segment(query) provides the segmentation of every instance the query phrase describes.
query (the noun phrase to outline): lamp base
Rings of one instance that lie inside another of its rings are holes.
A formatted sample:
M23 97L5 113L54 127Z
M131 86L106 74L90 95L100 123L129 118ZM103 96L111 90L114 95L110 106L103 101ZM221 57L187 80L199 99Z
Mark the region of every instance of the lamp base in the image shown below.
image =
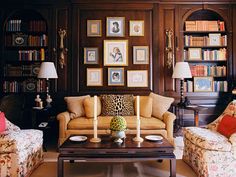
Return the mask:
M133 138L133 141L138 142L143 142L143 138L141 137L137 137L137 136Z
M97 143L101 142L101 139L99 138L92 138L91 137L90 142Z

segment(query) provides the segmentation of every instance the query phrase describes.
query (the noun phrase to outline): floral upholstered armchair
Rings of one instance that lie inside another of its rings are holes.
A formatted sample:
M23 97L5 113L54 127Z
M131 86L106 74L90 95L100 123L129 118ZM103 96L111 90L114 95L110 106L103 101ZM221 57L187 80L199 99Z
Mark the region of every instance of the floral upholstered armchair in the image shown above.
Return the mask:
M10 121L6 120L6 130L0 133L0 177L26 177L30 176L31 172L42 162L43 158L42 144L43 142L43 133L39 130L22 130L18 127L10 122Z
M236 110L236 106L235 102L231 102L220 116L213 122L208 125L207 128L193 127L186 127L184 130L184 145L183 160L192 167L197 174L201 177L236 177L236 117L234 117Z

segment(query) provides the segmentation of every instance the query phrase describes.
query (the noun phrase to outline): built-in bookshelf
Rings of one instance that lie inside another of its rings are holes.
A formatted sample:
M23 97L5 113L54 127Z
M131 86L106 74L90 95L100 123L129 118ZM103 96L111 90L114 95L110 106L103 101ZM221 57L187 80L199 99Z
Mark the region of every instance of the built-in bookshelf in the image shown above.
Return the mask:
M185 21L183 33L183 59L189 63L191 71L193 78L185 80L184 87L185 92L194 92L197 90L193 87L197 87L196 83L194 78L202 79L202 83L203 82L209 81L211 85L212 89L208 89L206 92L224 92L228 92L227 71L228 60L227 47L227 32L224 20L213 12L209 11L208 13L212 13L204 18L203 20L204 16L194 16L194 13ZM206 18L211 17L210 20Z
M29 11L25 10L23 11L18 11L9 17L6 22L4 28L4 61L3 65L4 67L2 83L2 91L5 93L14 92L12 93L25 92L46 92L46 85L45 81L37 78L37 75L40 67L40 63L48 59L48 40L47 23L39 13L31 10Z

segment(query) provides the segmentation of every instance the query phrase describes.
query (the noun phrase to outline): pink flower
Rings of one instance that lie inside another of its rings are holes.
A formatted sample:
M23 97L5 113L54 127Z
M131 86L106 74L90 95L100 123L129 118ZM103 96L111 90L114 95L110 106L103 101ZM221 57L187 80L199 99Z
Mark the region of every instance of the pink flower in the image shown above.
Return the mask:
M219 170L218 169L217 165L211 165L210 168L211 170L215 171Z

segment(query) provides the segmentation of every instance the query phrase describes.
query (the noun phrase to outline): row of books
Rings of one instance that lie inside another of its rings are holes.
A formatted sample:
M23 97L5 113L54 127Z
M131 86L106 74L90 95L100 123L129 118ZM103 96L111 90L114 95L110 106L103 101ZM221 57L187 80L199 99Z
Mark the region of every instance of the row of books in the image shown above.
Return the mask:
M226 66L222 66L210 65L190 65L190 69L193 77L196 76L208 76L221 77L225 77L226 75Z
M25 29L31 32L46 32L47 28L46 30L46 22L41 20L33 20L28 22L24 22L24 24L21 19L14 19L16 20L11 20L7 21L6 26L6 31L13 32L19 32L24 30L22 29Z
M208 50L210 49L205 50L199 49L201 52L201 57L199 57L203 60L208 60L206 61L212 60L219 61L223 61L227 60L227 52L226 48L221 48L218 50ZM192 57L189 57L189 50L184 50L183 52L183 56L184 60L194 60L190 58Z
M43 80L26 80L21 82L15 81L4 81L3 86L3 91L4 93L11 92L17 93L20 92L45 92L46 90L46 82Z
M4 76L9 77L13 77L30 76L37 76L39 71L40 65L41 64L27 65L22 65L18 66L16 65L8 64L4 66Z
M228 82L226 81L213 81L212 86L212 91L215 92L227 92L228 90ZM185 82L184 83L184 92L194 92L194 88L193 81L189 80Z
M215 21L203 20L197 20L195 21L185 21L185 30L188 31L225 31L225 25L224 21L218 21L220 20Z
M48 36L44 34L42 35L37 36L33 35L27 35L17 34L14 34L10 35L6 35L5 38L5 46L34 46L39 47L37 46L44 47L48 46Z
M185 35L184 38L184 45L187 46L227 46L227 35L222 35L222 36L219 34L209 34L209 36L199 36Z
M42 48L39 50L19 50L18 53L18 57L19 61L44 61L45 59L45 50L46 49Z

